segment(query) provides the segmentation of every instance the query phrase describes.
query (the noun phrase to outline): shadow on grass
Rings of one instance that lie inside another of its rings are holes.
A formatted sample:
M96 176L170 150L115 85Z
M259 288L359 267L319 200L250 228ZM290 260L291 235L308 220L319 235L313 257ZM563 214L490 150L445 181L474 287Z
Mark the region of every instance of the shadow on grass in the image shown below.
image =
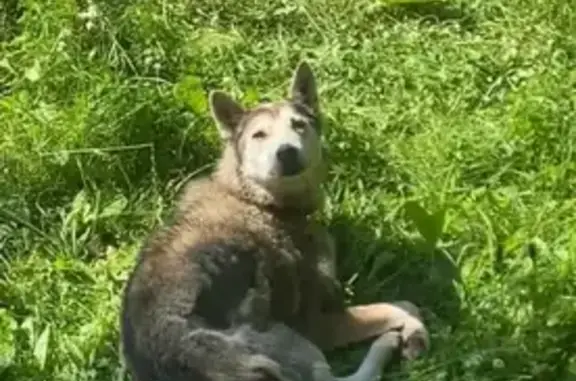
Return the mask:
M334 217L329 227L336 240L338 255L338 269L340 279L344 282L357 274L354 284L354 294L351 304L362 304L403 300L410 301L420 308L427 326L433 335L433 326L455 327L460 319L458 297L453 286L454 282L460 279L459 269L439 250L430 249L422 242L395 239L390 230L389 234L382 232L381 239L375 236L373 227L354 220L346 216L339 215ZM356 369L370 344L371 340L329 352L328 356L337 374L345 374Z
M0 4L0 41L8 41L15 37L20 31L18 24L18 20L22 15L24 10L22 5L19 0L3 0L2 4Z
M476 27L476 18L472 10L464 4L452 4L442 1L402 1L398 2L392 1L388 5L386 1L382 2L387 5L379 9L384 14L403 21L415 19L438 24L442 23L451 22L459 24L461 28L468 31L473 31Z
M332 181L347 180L353 178L361 179L363 189L369 192L376 189L383 190L393 193L404 193L406 185L410 183L410 177L402 168L398 168L390 161L389 140L384 137L381 138L382 144L373 144L376 142L366 140L366 129L361 127L349 129L339 129L340 119L326 118L323 121L325 131L332 132L324 134L327 145L325 157L333 177ZM396 134L393 130L390 134Z
M215 128L208 125L205 117L194 115L171 105L169 100L159 100L154 105L143 104L140 109L125 118L113 128L103 130L106 120L97 120L94 125L87 126L85 130L102 131L91 135L80 145L72 146L70 151L47 152L44 156L33 160L42 171L21 170L19 160L5 160L6 168L12 169L0 182L0 204L10 206L9 216L5 221L0 214L0 232L3 228L13 230L17 228L31 231L30 242L43 242L61 220L60 212L64 206L71 212L73 198L84 190L93 207L103 208L115 199L122 197L130 203L144 204L146 208L154 207L152 199L172 197L173 184L209 165L218 154L218 147L205 136L205 128ZM109 236L132 231L142 216L136 219L127 215L122 221L115 219L116 225L106 228L86 225L92 229L91 239L100 246L114 243ZM6 238L0 233L0 244L4 243L8 247L21 244L21 234L12 234ZM154 214L154 210L146 209L137 212ZM119 106L118 114L125 109ZM142 202L144 198L151 202ZM93 204L102 201L100 205ZM108 118L114 120L115 116Z
M74 147L69 151L48 152L41 160L43 173L48 175L33 181L14 177L12 187L8 178L6 182L7 193L17 194L16 190L28 187L25 197L29 202L49 205L62 203L74 196L82 189L89 191L97 190L102 191L110 190L129 196L154 184L161 185L182 177L213 161L218 153L218 148L204 136L204 129L208 128L206 118L194 115L176 107L168 100L156 99L157 103L140 105L138 110L123 118L118 125L101 133L94 133L79 147ZM100 120L96 117L97 122L93 125L87 126L86 130L102 130L107 120ZM14 171L14 176L18 176L20 172ZM119 114L125 110L120 108Z

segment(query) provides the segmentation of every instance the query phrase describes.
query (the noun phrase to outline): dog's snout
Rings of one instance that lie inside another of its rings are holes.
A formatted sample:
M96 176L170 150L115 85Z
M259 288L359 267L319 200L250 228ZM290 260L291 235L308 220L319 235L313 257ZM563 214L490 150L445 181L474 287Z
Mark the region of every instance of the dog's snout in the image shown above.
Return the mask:
M293 146L288 144L284 144L277 149L276 155L282 171L282 175L287 176L291 176L297 174L303 170L303 166L298 149Z
M281 161L293 161L298 159L298 152L297 148L291 145L287 144L283 144L278 148L277 153L277 158Z

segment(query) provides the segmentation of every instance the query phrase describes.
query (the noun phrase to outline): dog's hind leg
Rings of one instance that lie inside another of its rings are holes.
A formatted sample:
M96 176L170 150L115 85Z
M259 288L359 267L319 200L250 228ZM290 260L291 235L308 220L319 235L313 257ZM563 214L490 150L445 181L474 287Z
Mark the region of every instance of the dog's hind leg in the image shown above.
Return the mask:
M136 373L139 379L147 380L152 379L178 381L189 381L193 379L205 381L283 381L279 365L272 359L243 342L233 339L228 333L204 328L190 329L186 319L172 315L163 318L161 325L156 326L151 333L144 337L144 345L151 343L155 344L149 350L153 364L134 364L138 368Z
M214 373L211 375L213 380L231 380L262 381L283 381L283 376L281 376L280 366L273 360L264 355L253 352L243 345L244 344L233 340L225 334L216 331L202 330L198 330L190 333L186 339L188 348L194 348L193 354L196 359L200 359L204 363L212 362Z
M331 368L321 350L311 342L287 326L280 323L274 323L268 330L258 331L248 325L238 328L233 337L240 342L271 358L279 364L283 376L290 381L373 381L378 380L383 368L388 364L394 355L400 353L402 339L399 327L382 335L373 342L368 352L357 371L346 377L334 377Z

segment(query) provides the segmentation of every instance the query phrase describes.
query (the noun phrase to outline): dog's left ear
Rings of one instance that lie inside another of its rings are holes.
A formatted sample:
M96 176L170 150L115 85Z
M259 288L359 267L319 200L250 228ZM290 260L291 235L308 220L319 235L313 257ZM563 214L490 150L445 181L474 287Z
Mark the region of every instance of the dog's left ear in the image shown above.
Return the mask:
M290 91L292 99L309 107L316 112L318 111L318 97L316 81L313 71L306 61L301 61L298 65L294 72L290 88Z

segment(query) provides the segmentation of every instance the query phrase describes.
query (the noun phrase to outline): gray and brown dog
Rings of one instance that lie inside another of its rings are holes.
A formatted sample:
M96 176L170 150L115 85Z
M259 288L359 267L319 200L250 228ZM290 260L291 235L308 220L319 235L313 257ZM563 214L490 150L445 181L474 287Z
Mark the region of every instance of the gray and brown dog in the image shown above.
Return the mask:
M313 219L314 212L322 208L323 196L320 186L324 178L318 98L315 78L308 64L302 62L293 74L290 99L246 109L220 91L210 93L210 106L225 145L217 168L209 177L191 181L181 196L172 222L153 233L142 249L126 286L122 305L121 324L123 354L129 369L136 381L238 381L283 379L278 371L281 363L267 354L267 344L259 341L260 329L238 321L244 301L251 290L259 289L258 274L263 274L270 303L261 303L262 310L255 313L308 341L319 349L327 349L379 336L398 326L407 358L428 346L428 333L418 317L416 308L409 303L378 303L344 308L336 275L334 246L328 232Z

